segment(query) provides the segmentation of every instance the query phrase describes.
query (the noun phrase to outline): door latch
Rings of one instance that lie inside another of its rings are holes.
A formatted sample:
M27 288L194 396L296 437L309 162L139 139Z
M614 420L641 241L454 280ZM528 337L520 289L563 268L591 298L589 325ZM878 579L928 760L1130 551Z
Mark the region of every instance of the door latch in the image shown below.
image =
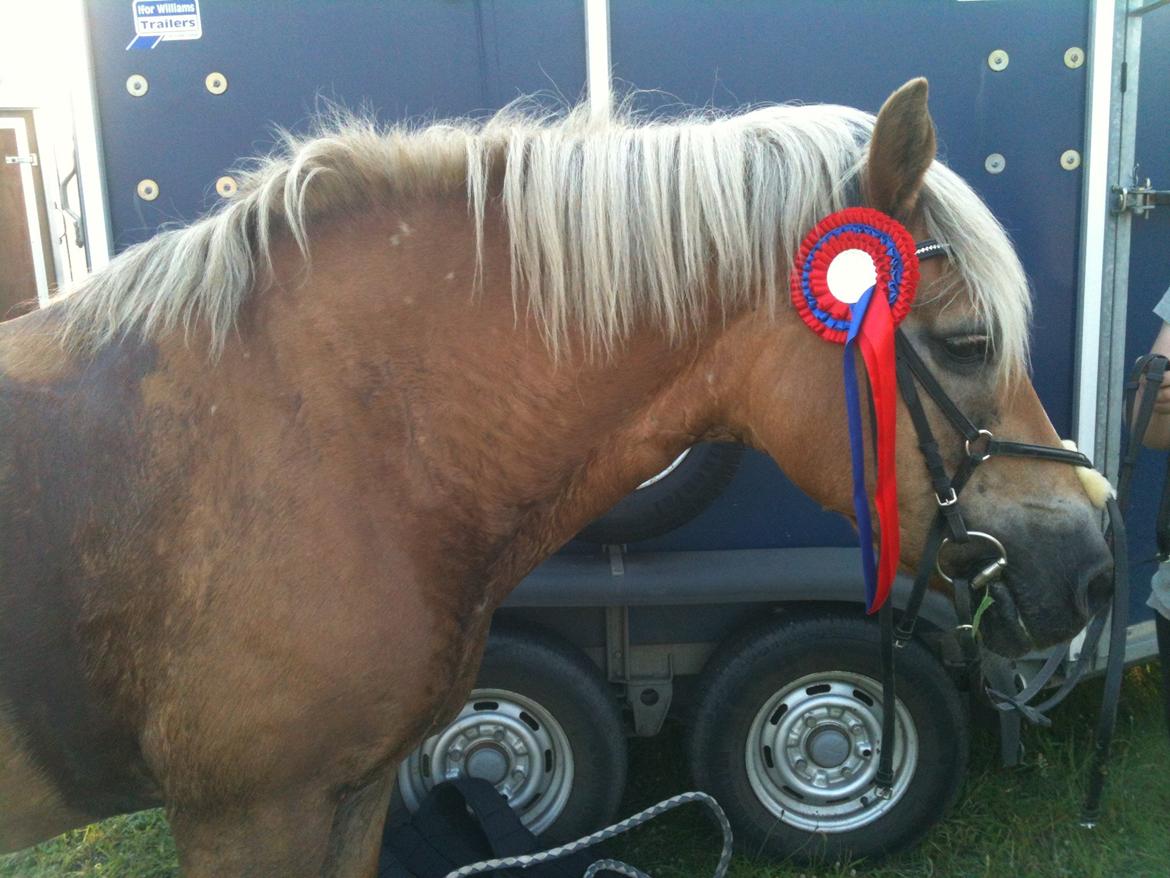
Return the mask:
M37 154L31 153L27 155L6 155L4 158L5 164L27 164L36 167L39 163Z
M1157 206L1170 206L1170 190L1159 190L1153 189L1149 177L1142 181L1135 177L1133 184L1129 186L1112 186L1112 192L1115 197L1113 208L1113 214L1119 215L1129 211L1144 218L1148 218L1150 212Z

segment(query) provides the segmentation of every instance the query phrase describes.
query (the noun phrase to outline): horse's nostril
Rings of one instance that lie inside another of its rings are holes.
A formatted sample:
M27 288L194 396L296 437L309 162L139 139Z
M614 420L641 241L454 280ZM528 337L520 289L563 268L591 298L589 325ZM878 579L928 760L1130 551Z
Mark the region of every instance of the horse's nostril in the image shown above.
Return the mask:
M1082 585L1078 595L1078 603L1083 614L1087 617L1093 615L1110 600L1113 585L1112 566L1104 568L1090 574L1082 581Z

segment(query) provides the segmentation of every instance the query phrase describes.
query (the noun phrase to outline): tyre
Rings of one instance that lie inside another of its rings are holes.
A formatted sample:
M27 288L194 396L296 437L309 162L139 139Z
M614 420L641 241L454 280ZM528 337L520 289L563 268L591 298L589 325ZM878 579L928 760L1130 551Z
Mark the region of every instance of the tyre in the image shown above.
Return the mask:
M743 454L742 446L726 443L701 443L686 450L661 472L644 482L632 493L620 501L608 512L585 528L579 535L580 539L597 543L614 544L638 541L662 535L681 526L707 508L724 490L737 470Z
M897 653L895 784L889 800L876 797L874 779L879 759L883 713L878 625L862 619L830 616L768 623L722 646L702 675L689 744L689 760L697 786L720 800L748 852L811 862L886 855L911 846L954 805L965 775L968 757L968 727L963 703L945 670L925 646L913 641Z
M400 766L392 811L401 806L413 812L433 785L465 774L489 780L506 796L526 827L552 844L577 838L613 821L625 785L627 761L626 740L617 701L597 668L578 650L547 634L531 630L502 629L491 634L474 689L456 719L417 748Z

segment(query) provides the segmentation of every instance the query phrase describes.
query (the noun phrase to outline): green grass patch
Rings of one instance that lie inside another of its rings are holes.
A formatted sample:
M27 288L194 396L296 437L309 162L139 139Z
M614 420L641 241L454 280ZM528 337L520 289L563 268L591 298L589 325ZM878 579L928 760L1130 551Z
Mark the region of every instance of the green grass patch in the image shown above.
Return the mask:
M990 727L975 730L972 769L964 794L954 812L913 851L880 864L838 863L812 869L759 860L749 851L739 849L730 874L735 878L935 878L1016 878L1163 878L1170 873L1170 834L1165 827L1170 811L1170 749L1163 724L1156 668L1138 667L1127 672L1103 819L1094 831L1077 827L1086 764L1100 691L1099 680L1084 685L1054 714L1054 728L1025 730L1025 766L1010 771L998 768L998 743ZM162 813L154 811L104 821L0 860L0 878L56 878L60 876L111 876L115 878L173 878L178 872L173 844ZM698 806L688 806L634 832L611 852L660 878L695 878L711 874L719 849L719 834ZM675 727L659 738L631 741L631 778L621 813L627 814L688 788L681 731Z
M176 852L166 820L160 809L113 818L70 832L30 849L0 859L0 876L11 878L64 878L68 876L105 876L112 878L168 878L179 875Z

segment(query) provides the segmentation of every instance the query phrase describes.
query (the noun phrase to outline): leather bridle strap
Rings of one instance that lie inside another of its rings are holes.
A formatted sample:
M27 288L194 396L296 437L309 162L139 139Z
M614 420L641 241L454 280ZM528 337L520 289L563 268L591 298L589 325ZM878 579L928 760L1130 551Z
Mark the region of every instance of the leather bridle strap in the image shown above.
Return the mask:
M1117 498L1108 500L1106 506L1109 519L1108 535L1114 559L1113 590L1110 606L1099 611L1090 622L1076 663L1056 692L1038 704L1028 704L1052 678L1064 655L1064 649L1055 649L1045 665L1024 690L1010 698L990 688L987 693L1000 710L1016 710L1029 719L1047 724L1045 713L1061 701L1083 677L1096 653L1108 616L1110 635L1101 707L1095 732L1094 748L1084 809L1081 822L1086 827L1094 826L1098 818L1119 699L1124 664L1129 604L1129 581L1127 536L1123 516L1140 447L1152 416L1157 394L1167 370L1166 358L1150 354L1137 362L1126 383L1125 419L1133 427L1119 466ZM1165 676L1170 655L1170 638L1159 636L1159 645L1163 668L1163 686L1167 699L1167 720L1170 724L1170 679ZM1158 615L1159 635L1167 628L1165 619ZM1140 387L1142 392L1134 413L1134 402ZM1168 484L1160 516L1167 506Z
M911 417L918 440L918 446L922 454L930 477L935 499L952 539L958 542L966 542L966 529L957 504L957 492L963 485L956 485L948 473L938 444L918 394L914 373L901 349L911 347L899 331L894 338L897 352L896 371L899 389ZM956 478L963 478L964 473L956 473Z
M1128 504L1129 492L1133 473L1146 431L1152 418L1158 390L1166 373L1168 364L1166 357L1154 354L1149 354L1137 360L1127 379L1125 387L1125 420L1131 427L1131 438L1124 451L1119 468L1118 493L1123 513ZM1145 388L1138 400L1138 390Z
M888 603L879 611L883 684L882 746L875 781L879 798L892 796L895 724L895 646L903 646L911 637L941 549L946 541L967 542L970 536L958 506L958 495L978 465L994 456L1009 456L1093 468L1090 459L1078 451L997 439L990 431L977 427L954 403L900 329L895 335L898 388L911 418L940 512L928 532L920 564L905 612L895 632L892 611ZM1114 543L1115 573L1109 662L1092 772L1085 810L1085 822L1095 819L1115 717L1123 654L1128 598L1127 579L1118 579L1119 574L1126 574L1124 529L1117 504L1110 500L1111 535ZM1104 628L1105 610L1092 619L1082 653L1071 675L1053 696L1034 706L1027 702L1041 691L1063 663L1064 651L1052 651L1038 679L1014 698L989 689L989 694L1001 710L1013 710L1033 721L1048 723L1043 712L1063 699L1086 670ZM984 587L1000 574L1007 560L1002 556L971 579L952 577L958 626L956 633L966 668L973 670L979 666L979 653L971 604L972 591ZM965 457L950 477L917 387L921 387L964 439ZM920 243L915 250L920 261L948 254L948 246L932 240Z
M1090 459L1079 451L997 439L988 431L977 428L956 406L922 360L908 339L899 331L896 335L897 366L900 391L911 417L926 464L940 515L951 540L960 543L965 542L967 533L957 501L958 495L978 465L994 456L1019 457L1093 468ZM947 475L945 464L915 385L920 385L965 440L966 453L953 478ZM944 536L935 525L929 533L921 564L907 606L897 630L897 639L903 645L912 635L924 596L934 572L933 565Z
M980 430L958 408L925 364L916 350L903 333L899 331L896 341L897 355L950 422L963 436L969 442L975 442L980 436Z

